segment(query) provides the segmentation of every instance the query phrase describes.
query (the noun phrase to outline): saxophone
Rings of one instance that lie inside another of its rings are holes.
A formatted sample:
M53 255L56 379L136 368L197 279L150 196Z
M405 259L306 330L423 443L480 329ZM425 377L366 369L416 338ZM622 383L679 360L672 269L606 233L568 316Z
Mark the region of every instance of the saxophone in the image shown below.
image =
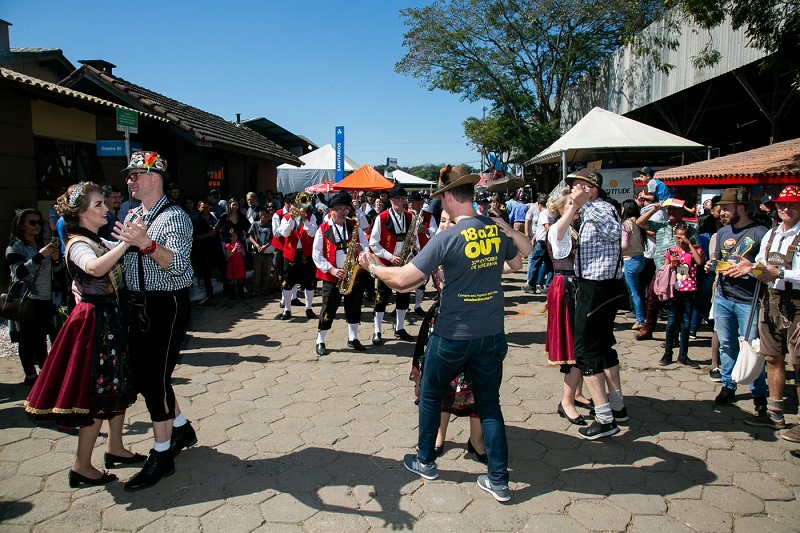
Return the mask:
M358 233L358 222L353 228L353 232L348 243L344 262L342 269L346 273L345 277L340 279L337 283L337 288L342 295L348 295L353 289L360 266L356 258L355 249L357 243ZM347 224L347 220L356 220L347 218L344 223Z
M406 265L413 257L419 253L419 250L416 243L417 237L423 218L423 211L421 210L415 215L407 232L399 256L403 261Z

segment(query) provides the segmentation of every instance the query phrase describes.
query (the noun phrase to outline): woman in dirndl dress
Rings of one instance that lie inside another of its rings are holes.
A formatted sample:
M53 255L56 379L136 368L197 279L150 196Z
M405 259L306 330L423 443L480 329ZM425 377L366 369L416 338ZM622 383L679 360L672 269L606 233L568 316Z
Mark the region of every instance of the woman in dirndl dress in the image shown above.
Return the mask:
M127 321L125 317L125 295L124 280L119 263L129 244L106 241L98 237L97 231L106 224L107 209L99 187L90 181L72 185L58 200L56 209L65 220L68 236L65 256L80 301L72 311L53 344L46 363L25 404L26 411L42 421L52 421L62 427L79 428L76 458L68 475L70 487L104 484L115 480L117 476L98 470L92 465L91 457L103 420L108 420L109 429L104 460L107 469L122 464L133 464L146 460L145 456L128 451L121 442L125 410L136 401L127 355Z
M586 420L576 411L577 406L588 409L592 407L591 401L585 398L582 393L582 375L575 364L573 336L576 283L574 268L574 258L577 240L577 233L572 225L579 215L577 212L572 222L562 218L563 213L570 207L571 202L570 189L566 186L547 201L547 209L556 221L550 226L547 236L547 251L550 255L553 263L555 275L548 291L547 298L548 320L546 334L545 350L550 365L559 366L563 375L563 393L557 409L558 415L577 425L586 425ZM566 232L570 232L572 246L567 256L560 259L553 258L553 249Z

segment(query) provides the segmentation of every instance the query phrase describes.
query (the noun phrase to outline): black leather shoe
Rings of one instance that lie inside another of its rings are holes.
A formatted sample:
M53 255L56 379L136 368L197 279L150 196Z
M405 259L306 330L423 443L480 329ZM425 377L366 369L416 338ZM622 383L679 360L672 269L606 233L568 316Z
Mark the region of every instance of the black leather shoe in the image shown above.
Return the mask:
M479 454L471 443L471 439L468 438L467 449L468 447L468 453L474 454L478 460L480 462L484 464L488 464L488 458L487 454Z
M105 468L108 469L114 468L118 465L125 465L136 464L146 460L148 458L141 454L136 453L130 457L123 457L108 453L104 453L104 460Z
M620 410L612 410L612 414L615 422L624 422L629 420L629 416L627 414L627 410L625 406ZM589 412L589 417L594 418L596 413L593 405Z
M306 317L312 319L313 319L317 318L317 314L311 309L306 309L305 312Z
M299 298L295 298L291 300L291 305L294 306L304 306L304 305Z
M579 435L583 438L589 440L595 440L600 438L609 437L619 432L619 428L613 420L610 424L601 424L596 421L589 426L578 430Z
M380 333L375 333L372 338L372 344L375 345L381 345L382 343L382 338Z
M152 486L156 484L164 477L168 477L175 473L174 462L174 458L171 450L163 452L157 452L152 449L143 469L124 485L124 490L130 492L141 490Z
M557 413L563 418L567 419L571 423L576 425L583 426L587 425L586 421L583 418L580 414L575 418L572 418L568 416L561 403L560 402L557 409Z
M444 444L440 445L442 446L435 446L434 448L435 454L439 457L443 455L444 448Z
M316 344L316 348L315 350L317 355L320 356L328 355L328 351L324 343L318 343Z
M284 311L276 317L278 318L276 319L283 320L287 320L291 319L291 315L292 316L290 311Z
M407 333L406 329L395 330L394 336L402 340L411 342L414 341L414 337Z
M361 351L362 352L366 351L366 349L364 345L357 339L354 339L347 342L347 346L357 351Z
M576 407L579 407L585 409L592 409L594 406L593 400L589 398L589 402L580 402L576 400L575 403L574 401Z
M96 479L89 478L71 470L68 472L68 479L70 488L79 488L81 484L84 484L92 486L102 485L117 480L117 475L103 472L100 478Z
M417 316L423 317L427 314L426 313L421 307L416 307L414 311Z
M731 388L723 386L720 392L715 399L715 403L721 405L731 405L736 401L735 396L735 390Z
M182 449L191 447L197 443L197 438L196 433L189 421L181 427L173 427L170 449L173 457L177 457Z

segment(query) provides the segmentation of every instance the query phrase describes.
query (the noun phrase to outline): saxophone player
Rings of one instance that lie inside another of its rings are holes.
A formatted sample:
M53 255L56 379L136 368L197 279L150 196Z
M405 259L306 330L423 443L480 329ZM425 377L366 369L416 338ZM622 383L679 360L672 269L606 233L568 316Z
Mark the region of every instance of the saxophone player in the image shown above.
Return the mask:
M329 203L329 210L326 219L316 232L313 243L312 257L317 269L316 277L322 280L322 308L319 318L316 345L316 354L320 356L327 355L328 351L325 344L325 338L331 326L340 304L343 298L346 320L348 327L348 347L358 351L366 351L364 345L359 341L357 336L363 298L362 273L347 268L346 259L349 253L353 267L358 267L358 255L368 244L366 237L357 220L347 218L351 205L351 196L343 191L332 197ZM346 278L348 274L355 277L353 285L349 292L343 296L337 286L339 281Z
M400 256L405 244L415 244L411 242L405 243L405 239L415 239L415 235L407 235L413 220L412 214L405 207L408 195L404 188L397 184L390 191L388 196L391 207L382 212L375 220L369 241L370 249L380 260L384 266L404 266L404 259ZM374 334L372 340L373 345L382 345L381 325L392 289L378 279L376 300L374 308ZM404 292L396 292L396 312L395 337L405 341L414 341L413 337L404 329L405 316L410 302L410 293Z
M422 211L425 201L423 195L418 191L413 191L409 196L409 205L413 216L415 217L421 213L422 218L417 235L418 245L417 253L423 249L427 243L438 231L438 225L431 212ZM424 317L426 313L421 307L424 296L424 290L425 284L415 290L415 313L419 316Z

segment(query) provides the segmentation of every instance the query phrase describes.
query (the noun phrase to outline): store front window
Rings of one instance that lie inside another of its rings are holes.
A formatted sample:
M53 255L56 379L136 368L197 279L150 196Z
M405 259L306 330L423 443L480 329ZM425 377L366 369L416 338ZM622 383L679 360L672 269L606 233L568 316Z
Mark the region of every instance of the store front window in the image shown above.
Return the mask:
M92 181L98 183L102 183L106 181L93 144L60 140L42 137L34 137L34 152L39 200L54 200L64 192L69 185L82 181Z
M219 159L207 159L207 185L206 190L216 189L223 199L227 193L226 170L227 164L225 160Z

